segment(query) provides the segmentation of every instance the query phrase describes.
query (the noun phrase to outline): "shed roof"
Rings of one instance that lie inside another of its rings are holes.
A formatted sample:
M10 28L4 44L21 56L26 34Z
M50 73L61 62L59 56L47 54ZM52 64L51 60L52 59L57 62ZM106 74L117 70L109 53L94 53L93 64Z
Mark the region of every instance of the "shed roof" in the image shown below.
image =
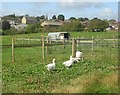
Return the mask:
M69 32L50 32L52 33L48 33L48 35L53 34L58 34L67 33Z

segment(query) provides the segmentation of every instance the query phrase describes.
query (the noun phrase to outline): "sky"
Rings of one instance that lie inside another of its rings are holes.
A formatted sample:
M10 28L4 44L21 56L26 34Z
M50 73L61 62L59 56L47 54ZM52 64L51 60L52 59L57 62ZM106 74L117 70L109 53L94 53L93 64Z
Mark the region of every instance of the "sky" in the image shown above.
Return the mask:
M59 16L57 15L62 14L65 16L65 19L69 19L71 17L77 17L75 18L82 17L86 17L90 19L97 17L101 19L118 19L118 2L112 2L114 1L108 2L104 2L105 0L102 2L101 2L102 0L98 2L99 1L93 2L88 2L88 0L83 2L84 1L80 2L73 0L67 0L69 1L61 0L59 1L53 0L53 2L49 1L44 2L40 1L32 2L31 1L25 2L24 1L18 2L14 1L8 2L9 0L7 2L3 0L5 2L0 2L0 6L1 4L2 6L0 9L0 16L8 15L14 13L16 14L14 15L24 15L28 14L30 16L38 16L45 15L47 14L49 19L51 19L53 15Z

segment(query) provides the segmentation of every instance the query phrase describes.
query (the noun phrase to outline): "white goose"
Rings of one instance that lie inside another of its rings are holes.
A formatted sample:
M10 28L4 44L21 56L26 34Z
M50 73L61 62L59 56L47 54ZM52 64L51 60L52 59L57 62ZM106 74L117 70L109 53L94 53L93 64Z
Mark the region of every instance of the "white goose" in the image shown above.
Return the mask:
M69 67L73 64L74 60L72 57L73 56L70 56L70 60L63 62L63 65L67 67Z
M75 59L78 61L80 61L83 57L83 53L79 51L76 51L76 55Z
M75 64L77 61L77 64L80 60L80 58L75 58L77 57L73 58Z
M77 57L73 58L73 63L78 63L83 57L82 52L78 51L76 51L76 56Z
M54 69L55 69L55 59L53 59L53 63L51 63L47 65L46 66L48 71L50 71Z

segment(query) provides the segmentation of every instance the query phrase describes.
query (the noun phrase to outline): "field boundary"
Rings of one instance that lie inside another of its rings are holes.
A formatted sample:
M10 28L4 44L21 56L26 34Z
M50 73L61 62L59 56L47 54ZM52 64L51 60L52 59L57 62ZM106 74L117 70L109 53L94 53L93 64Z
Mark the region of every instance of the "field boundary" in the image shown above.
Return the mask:
M48 47L52 47L51 46L53 47L57 45L63 45L64 50L67 44L68 45L72 45L72 51L71 49L72 53L72 56L75 57L75 53L78 49L79 45L85 45L85 44L89 45L87 44L91 45L91 49L93 53L94 50L94 46L100 44L98 43L103 43L99 45L102 47L105 46L105 45L110 47L112 48L116 48L116 45L113 43L119 40L117 39L96 39L92 36L91 40L90 38L78 38L80 37L75 38L71 38L67 40L63 39L64 40L58 39L53 41L49 41L48 38L43 36L44 37L38 38L40 39L36 39L34 38L35 39L27 38L29 39L25 38L12 38L12 45L8 45L11 46L12 46L12 60L13 64L15 62L14 49L14 48L18 48L22 47L20 48L27 47L35 47L37 46L42 48L42 57L44 61L45 57L45 48L48 53ZM35 44L36 43L31 43L31 41L37 42L35 41L39 42ZM17 44L17 41L21 41L21 43L19 44ZM112 41L113 42L108 42L108 41ZM28 42L23 42L26 41Z

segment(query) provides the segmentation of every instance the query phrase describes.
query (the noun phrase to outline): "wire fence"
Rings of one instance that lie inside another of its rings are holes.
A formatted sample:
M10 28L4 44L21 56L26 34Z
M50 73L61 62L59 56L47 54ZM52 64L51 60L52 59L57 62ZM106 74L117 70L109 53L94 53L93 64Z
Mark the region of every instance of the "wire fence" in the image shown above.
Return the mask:
M107 56L110 55L110 57L115 50L115 52L119 49L118 40L119 39L102 39L91 37L93 38L78 38L80 37L75 38L71 38L67 40L63 39L64 40L59 39L53 40L49 40L48 37L28 37L24 38L13 38L12 41L12 61L14 64L15 60L15 56L16 54L17 56L17 52L15 55L15 47L16 48L22 48L24 49L26 47L36 47L40 48L38 52L40 52L40 56L38 56L42 58L40 59L46 60L49 58L47 57L56 58L54 57L58 56L58 61L60 57L61 58L64 60L65 58L69 58L70 55L74 56L74 55L77 50L82 51L85 59L94 59L96 57L100 58L98 57L105 55L103 56ZM30 50L29 52L31 52ZM116 56L117 58L117 55Z

